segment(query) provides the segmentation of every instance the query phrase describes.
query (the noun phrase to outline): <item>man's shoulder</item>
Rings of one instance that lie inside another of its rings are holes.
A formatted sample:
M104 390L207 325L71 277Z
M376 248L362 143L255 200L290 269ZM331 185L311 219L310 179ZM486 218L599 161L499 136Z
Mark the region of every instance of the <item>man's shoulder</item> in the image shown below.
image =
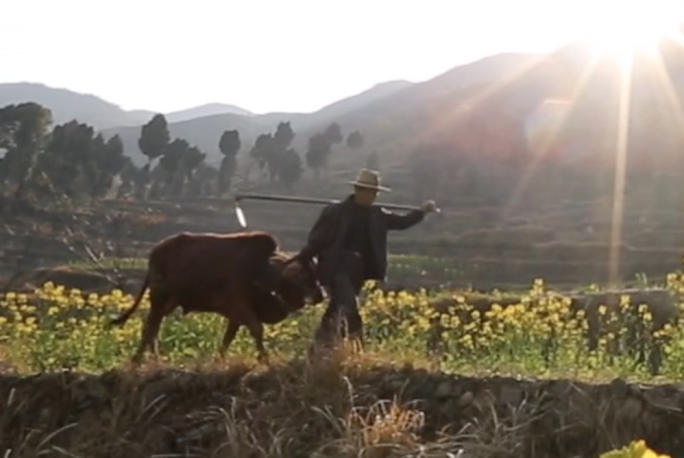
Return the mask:
M333 218L343 213L344 209L343 202L334 202L329 204L325 205L321 211L321 217L327 219Z
M341 211L348 208L351 208L351 204L352 202L351 197L347 197L336 202L329 203L323 210L329 212Z
M344 208L345 206L345 201L341 201L337 202L333 202L328 204L324 207L323 211L328 213L338 211Z

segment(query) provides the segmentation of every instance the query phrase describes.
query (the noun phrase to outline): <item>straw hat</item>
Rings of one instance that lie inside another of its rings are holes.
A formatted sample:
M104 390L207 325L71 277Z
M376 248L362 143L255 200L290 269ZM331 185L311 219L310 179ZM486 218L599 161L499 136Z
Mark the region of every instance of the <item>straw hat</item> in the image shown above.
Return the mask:
M348 183L357 186L365 188L374 189L380 191L390 192L392 189L380 185L380 177L379 172L363 168L359 172L355 181L348 181Z

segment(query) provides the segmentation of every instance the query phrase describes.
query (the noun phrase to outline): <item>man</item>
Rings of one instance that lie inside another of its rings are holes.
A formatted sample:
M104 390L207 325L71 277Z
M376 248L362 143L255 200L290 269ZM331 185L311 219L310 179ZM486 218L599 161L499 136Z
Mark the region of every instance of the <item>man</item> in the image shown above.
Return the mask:
M371 279L385 281L387 268L387 230L405 230L422 221L425 215L436 210L435 202L431 200L424 203L421 208L402 216L373 205L379 191L390 191L388 187L381 186L379 173L362 168L355 181L348 182L354 186L354 193L343 201L325 206L309 234L307 244L297 255L303 259L318 258L318 274L320 282L326 289L330 298L330 302L316 333L314 346L328 346L344 335L357 339L362 339L362 321L358 311L357 297L365 281Z

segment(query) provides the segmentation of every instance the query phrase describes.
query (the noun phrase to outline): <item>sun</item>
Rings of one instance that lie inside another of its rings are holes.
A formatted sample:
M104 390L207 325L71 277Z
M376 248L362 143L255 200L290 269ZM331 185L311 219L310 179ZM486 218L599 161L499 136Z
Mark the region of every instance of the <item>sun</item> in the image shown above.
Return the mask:
M634 24L626 22L620 22L613 24L606 24L606 30L591 39L591 44L594 49L600 53L615 54L623 54L646 51L650 52L655 50L659 41L665 34L665 29L661 25L656 23L650 24Z
M581 41L589 45L598 53L623 56L641 52L655 52L660 40L666 37L674 35L677 31L677 25L684 20L684 0L678 0L617 0L611 1L597 2L591 12L592 16L583 21L585 25Z

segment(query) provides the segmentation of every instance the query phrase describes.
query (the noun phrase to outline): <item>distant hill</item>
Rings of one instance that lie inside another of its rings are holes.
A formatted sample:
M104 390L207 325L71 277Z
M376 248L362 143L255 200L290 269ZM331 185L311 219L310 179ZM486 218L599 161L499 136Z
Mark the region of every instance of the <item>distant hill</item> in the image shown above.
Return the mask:
M351 96L328 105L312 114L310 121L312 125L335 121L339 118L352 113L363 112L367 107L375 102L382 100L414 85L414 83L402 80L392 81L377 84L369 89L358 94Z
M172 137L184 138L190 143L199 147L208 154L207 163L217 164L221 157L218 148L219 139L225 129L236 129L240 132L243 150L250 148L253 141L259 134L270 131L277 125L278 119L287 120L292 118L284 114L282 118L273 118L266 123L261 123L258 116L250 117L233 114L219 114L169 124L169 130ZM108 138L114 135L120 135L126 152L138 166L145 163L146 159L140 152L137 144L141 130L141 126L129 126L103 130L103 134Z
M324 129L332 122L341 123L344 133L359 129L366 138L366 149L386 149L400 143L423 128L411 121L425 110L449 102L458 103L460 91L469 90L478 85L490 84L515 71L539 56L511 53L492 56L453 69L428 81L416 83L400 80L377 84L367 90L335 102L313 113L271 113L256 115L247 110L232 105L214 103L166 114L172 136L184 138L208 153L208 162L215 163L221 159L217 141L224 130L235 129L240 131L243 145L242 152L248 151L259 134L273 131L280 121L290 121L297 135L292 145L303 153L311 135ZM75 118L95 126L108 137L117 134L121 136L127 153L140 165L145 161L137 146L141 126L153 116L153 112L145 110L127 111L98 97L34 83L0 84L0 106L21 101L33 100L52 109L56 122L65 122ZM347 155L346 159L357 162L358 156ZM345 158L340 155L339 159L345 162ZM338 158L333 158L334 165Z
M335 102L313 113L271 113L256 115L244 109L224 104L211 104L167 114L172 136L181 137L208 153L208 162L216 163L221 159L217 143L224 130L237 129L242 137L242 154L249 150L259 134L273 131L280 121L290 121L296 135L292 145L303 154L310 136L325 129L331 122L339 122L344 134L354 130L362 131L365 141L363 150L353 154L340 145L329 161L331 169L357 168L369 150L378 150L384 168L403 164L416 144L450 136L451 147L492 154L506 154L512 145L530 141L530 131L542 130L551 115L539 114L538 108L549 100L560 100L577 113L566 124L564 138L571 136L576 147L587 153L603 134L614 137L610 123L616 120L616 88L620 85L619 67L614 59L593 60L592 51L578 44L571 44L548 54L505 53L486 57L452 69L425 82L391 81L375 85L367 90ZM64 112L100 127L106 136L118 134L122 137L126 151L139 165L146 161L136 146L141 126L152 114L142 111L127 112L96 97L24 83L22 92L11 91L12 85L0 85L0 104L7 102L8 87L12 95L34 93L33 99L54 109L57 119L65 119ZM649 66L636 61L633 85L639 88L634 95L634 103L645 103L639 115L655 119L668 110L653 103L654 80L646 74ZM681 49L673 45L666 48L666 62L676 94L684 93L684 68ZM678 117L661 115L663 127ZM588 65L594 65L590 77L583 76ZM583 86L581 93L576 93L580 78ZM648 141L664 142L656 136Z
M209 154L209 162L217 162L221 157L218 148L218 140L225 129L236 129L240 131L244 152L248 151L259 134L273 131L280 121L290 121L297 135L292 145L303 153L306 148L308 138L315 133L324 129L332 122L340 123L344 132L359 130L366 135L366 149L383 149L412 135L411 119L430 106L442 104L449 100L458 103L460 91L467 91L478 85L487 85L514 73L540 57L532 54L509 53L492 56L455 68L426 82L391 81L375 85L367 90L338 101L311 113L272 113L248 116L235 114L224 114L202 117L179 122L169 122L172 135L184 138ZM137 163L143 163L144 159L137 148L140 127L128 127L106 129L105 135L119 134L122 138L127 151ZM352 162L359 163L357 154L339 158L347 166Z
M380 84L360 93L338 101L312 113L270 113L259 115L250 114L248 115L231 113L206 116L173 123L169 115L167 119L171 135L185 139L209 154L208 163L217 163L221 157L218 148L218 141L224 130L236 129L240 132L243 153L248 151L259 134L274 131L278 123L284 121L290 122L297 135L294 145L302 151L310 134L351 113L363 113L366 106L389 97L413 85L414 84L406 81L394 81ZM136 144L140 134L140 126L127 126L107 129L103 133L108 136L120 135L128 154L139 164L145 162Z
M153 113L143 110L126 111L114 104L94 95L80 93L65 89L50 87L40 83L21 82L17 83L0 83L0 107L13 104L31 101L44 105L52 110L53 118L56 123L63 123L76 119L89 124L99 129L104 129L117 126L139 125L148 121Z
M171 123L186 121L192 119L216 115L227 114L235 114L249 117L254 115L253 113L247 110L234 105L218 103L211 103L192 108L168 113L165 116L168 122Z
M133 116L134 116L136 120L142 119L144 123L145 122L146 122L153 117L156 113L156 112L145 110L139 109L141 110L131 110L126 113L128 113ZM140 122L141 121L136 121L136 124Z
M19 82L21 83L0 83L0 107L21 102L33 101L52 109L54 121L59 124L75 119L89 124L99 129L107 129L116 127L139 126L147 122L156 112L148 110L124 110L117 105L94 95L80 93L67 89L51 87L40 83ZM164 114L170 123L187 121L191 119L223 114L236 114L249 117L254 115L249 111L231 104L212 103Z
M411 85L382 97L371 100L360 109L350 110L345 113L340 113L335 120L342 126L344 131L359 130L367 133L366 143L367 149L380 149L425 131L420 121L430 119L428 112L438 114L439 122L444 123L449 113L465 100L474 89L496 83L517 72L539 59L539 54L508 53L487 57L474 62L456 67L427 81ZM323 128L320 124L315 123L310 128L311 132Z

